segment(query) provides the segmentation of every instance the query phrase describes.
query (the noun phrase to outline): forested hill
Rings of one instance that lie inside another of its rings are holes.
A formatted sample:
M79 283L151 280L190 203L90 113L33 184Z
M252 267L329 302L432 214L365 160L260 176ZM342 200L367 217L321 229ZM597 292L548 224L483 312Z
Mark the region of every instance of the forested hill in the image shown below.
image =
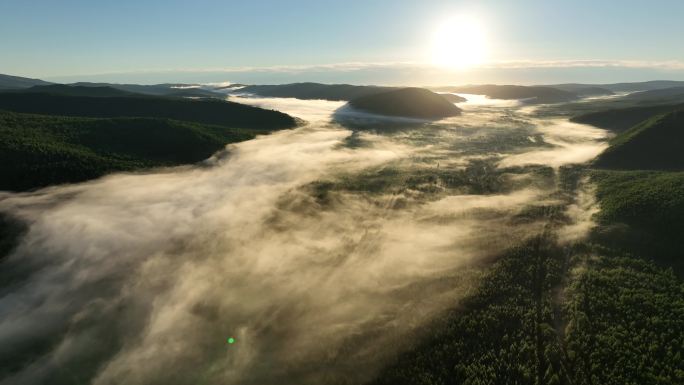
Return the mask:
M684 109L684 104L672 105L668 104L666 105L661 105L641 107L630 107L604 110L582 114L571 118L570 120L577 123L590 124L602 128L617 132L622 132L646 120L658 115L680 109Z
M44 85L22 90L12 90L0 93L0 190L20 191L62 183L80 182L118 171L130 171L144 168L194 163L206 159L229 143L253 138L257 134L296 127L297 119L283 113L216 99L190 99L177 97L141 95L106 86Z
M318 99L337 101L348 101L360 97L398 89L394 87L366 86L358 86L346 84L297 83L292 84L274 85L253 85L244 87L238 90L239 93L246 93L266 97L285 97L303 99L307 100Z
M119 96L134 96L137 94L106 86L89 87L58 84L52 84L50 85L41 85L22 90L16 92L27 93L39 93L60 95L73 96L104 97Z
M21 191L55 184L84 181L117 171L130 171L146 167L167 166L198 162L209 157L228 143L251 139L256 135L255 131L156 118L91 118L35 115L0 111L0 190Z
M26 88L38 85L48 85L52 83L50 83L39 79L35 79L16 76L0 74L0 89L19 89Z
M626 92L635 92L661 89L684 86L684 82L682 81L655 80L654 81L619 83L605 84L593 84L571 83L544 85L546 87L551 87L566 91L577 93L582 93L585 89L597 88L617 93Z
M611 146L599 156L595 163L597 167L610 169L641 170L684 170L684 110L677 110L650 119L620 134L611 141Z
M223 98L225 95L221 93L202 88L197 84L160 84L148 85L132 84L104 83L78 82L61 86L68 87L93 88L100 88L105 87L112 88L129 93L156 96L172 96L195 97L212 97Z
M539 86L498 85L467 85L469 86L446 87L439 89L451 92L485 95L490 98L507 100L514 99L527 99L531 103L556 103L572 101L580 98L578 94L549 87Z
M237 92L266 97L285 97L312 100L316 99L336 101L349 101L363 97L401 89L401 87L371 86L361 86L345 84L330 84L312 83L298 83L278 85L253 85L240 88ZM457 95L447 94L439 94L452 103L464 102L466 99Z
M661 89L637 92L627 95L624 99L637 101L641 102L656 103L681 102L684 101L684 86L680 86L676 87L673 87Z
M195 100L180 98L144 96L108 96L100 97L63 95L48 93L22 92L0 92L0 109L25 113L65 116L102 117L138 117L165 118L191 122L268 131L295 127L297 123L296 119L284 113L226 101L205 99Z
M610 141L610 146L593 163L592 179L596 186L596 195L601 211L596 218L600 225L593 234L594 241L611 249L654 261L664 267L672 268L679 275L684 277L684 259L682 253L684 242L681 235L684 230L684 162L684 105L675 106L667 104L662 105L603 111L585 116L602 127L619 129L618 135Z
M461 110L442 96L426 89L418 88L404 88L365 96L354 99L348 103L354 108L376 114L392 116L426 119L439 119L451 116L460 115Z

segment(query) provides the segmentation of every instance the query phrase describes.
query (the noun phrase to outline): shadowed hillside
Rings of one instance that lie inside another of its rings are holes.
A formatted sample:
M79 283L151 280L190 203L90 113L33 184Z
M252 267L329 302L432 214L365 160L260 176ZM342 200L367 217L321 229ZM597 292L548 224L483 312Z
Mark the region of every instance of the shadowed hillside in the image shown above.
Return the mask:
M681 251L684 247L684 239L680 236L684 230L684 172L649 171L597 170L592 172L592 178L597 186L596 195L601 207L601 211L597 218L601 225L592 236L594 241L620 252L626 252L649 260L653 260L665 267L672 267L680 276L684 276L684 261Z
M18 91L24 93L39 93L59 95L72 96L105 97L120 96L133 96L136 94L107 86L88 87L58 84L50 84L52 85L34 86L30 88Z
M343 84L300 83L299 83L276 85L253 85L240 88L237 92L251 94L264 97L273 97L294 98L306 100L315 100L350 101L358 98L401 89L398 87L362 86ZM447 93L445 94L438 94L452 103L465 102L466 99L457 95Z
M684 102L684 86L678 86L680 87L675 87L637 92L625 96L625 100L631 100L643 103L655 104L656 103L679 103Z
M611 147L599 156L595 163L596 167L613 169L670 170L684 170L684 111L678 110L648 120L622 133L612 140Z
M52 83L38 79L35 79L15 76L0 74L0 89L20 89L32 87L38 85L48 85Z
M292 83L294 84L274 85L253 85L244 87L238 90L241 93L245 93L268 97L287 97L308 100L319 99L337 101L348 101L360 97L397 89L393 87L363 86L359 86L344 84L338 84L302 83Z
M439 95L443 97L448 101L452 103L458 103L465 102L468 100L467 99L461 96L449 93L440 93Z
M573 91L568 91L580 96L586 97L591 96L607 96L614 95L614 92L608 89L599 87L586 87L582 88L578 88Z
M427 119L437 119L459 115L461 110L442 96L433 92L419 88L406 88L362 97L353 100L348 103L353 107L365 111L377 114L393 116Z
M666 267L672 267L679 275L684 274L684 261L681 257L681 251L684 247L681 236L684 226L684 176L682 172L672 172L684 170L684 114L681 109L652 116L662 111L672 110L676 106L656 106L606 111L587 115L595 124L608 128L623 130L633 122L645 120L622 132L611 141L611 146L595 160L593 166L600 169L592 172L592 179L597 187L596 196L602 210L597 218L601 224L593 234L594 241L620 253L625 252L656 262Z
M531 99L527 102L536 103L556 103L572 101L580 98L576 94L549 87L535 86L499 85L471 85L473 86L448 87L448 90L452 92L476 94L485 95L490 98L495 99Z
M108 83L77 82L67 86L96 88L107 87L131 93L156 96L200 97L208 97L225 98L224 94L200 88L196 85L184 84L162 84L148 85L130 84Z
M613 92L633 92L653 90L684 86L684 81L678 81L656 80L657 81L636 82L601 84L564 83L560 84L542 85L545 87L550 87L579 94L582 94L582 90L589 89L601 89Z
M0 111L0 190L23 190L55 184L87 180L115 171L125 171L148 167L174 165L198 162L209 157L228 143L250 139L256 135L252 131L155 118L84 118L21 114Z
M624 131L640 123L657 115L684 108L684 105L663 105L643 107L632 107L606 110L582 114L569 119L574 122L593 125L602 128L618 132Z
M140 117L163 118L208 124L263 130L275 130L295 127L296 123L294 118L284 113L220 100L190 100L186 99L142 96L94 97L72 96L25 92L6 92L0 94L0 109L26 113L66 116L105 117Z

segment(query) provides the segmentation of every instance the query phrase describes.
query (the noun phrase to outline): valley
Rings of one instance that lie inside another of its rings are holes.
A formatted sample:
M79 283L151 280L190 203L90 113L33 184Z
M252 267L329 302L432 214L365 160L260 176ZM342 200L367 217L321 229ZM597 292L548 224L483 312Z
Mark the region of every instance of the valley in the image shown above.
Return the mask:
M256 113L273 111L299 124L285 130L209 124L230 121L226 116L170 120L167 115L119 116L111 103L105 110L93 99L140 98L91 88L99 96L45 95L66 104L77 96L98 107L85 118L32 105L30 112L2 112L0 121L9 163L21 155L25 160L1 172L15 184L0 195L2 264L0 309L13 306L16 311L0 320L0 335L12 350L0 350L0 377L6 383L109 383L115 379L164 384L204 383L277 384L285 381L301 384L491 384L619 384L627 382L681 383L684 308L679 233L684 192L677 151L666 154L659 133L679 127L677 112L652 117L628 130L605 124L611 131L567 120L575 103L538 106L463 93L458 116L429 120L373 114L338 101L229 95L226 107ZM638 160L628 146L646 140L639 148L664 154L649 172L639 164L621 162L619 169L605 166L603 158ZM155 103L196 103L177 99L149 99ZM24 111L28 108L12 100L4 105ZM153 354L154 365L135 364ZM226 349L224 335L238 341ZM605 109L603 120L620 115ZM50 328L31 327L49 319ZM37 186L85 181L42 189ZM21 130L23 140L11 139Z

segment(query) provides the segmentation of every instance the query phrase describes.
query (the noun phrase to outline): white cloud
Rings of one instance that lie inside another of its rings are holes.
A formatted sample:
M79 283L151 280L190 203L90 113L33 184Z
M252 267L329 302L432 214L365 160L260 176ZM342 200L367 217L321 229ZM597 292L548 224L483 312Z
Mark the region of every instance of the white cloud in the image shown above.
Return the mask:
M239 66L219 67L185 68L145 69L131 71L111 72L96 74L95 75L138 73L246 73L251 72L255 73L264 72L287 73L319 72L324 71L354 71L389 68L394 69L418 69L441 70L428 62L410 61L388 61L386 62L345 62L321 64L284 65L262 66ZM562 68L602 68L611 67L680 70L684 70L684 61L674 60L659 61L621 60L580 59L576 60L510 60L490 61L472 69L509 69Z

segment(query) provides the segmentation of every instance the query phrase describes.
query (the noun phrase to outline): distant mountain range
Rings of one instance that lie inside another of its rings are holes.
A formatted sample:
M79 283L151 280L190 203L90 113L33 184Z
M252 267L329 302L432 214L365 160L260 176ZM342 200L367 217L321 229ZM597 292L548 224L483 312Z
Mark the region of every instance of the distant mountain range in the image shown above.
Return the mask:
M615 93L645 91L684 86L684 81L655 80L657 81L636 82L626 83L600 84L592 84L572 83L545 85L543 87L549 87L576 93L582 89L593 88L601 88Z
M678 104L672 105L669 104L665 105L660 105L640 107L634 107L611 109L583 114L571 118L570 120L577 123L590 124L602 128L617 132L622 132L640 123L657 115L680 109L684 109L684 104Z
M33 86L42 85L48 85L52 83L41 80L15 76L0 74L0 89L17 89L28 88Z
M62 93L78 93L74 90L70 91L62 87L99 88L107 87L126 92L139 94L161 96L196 97L215 97L222 98L226 95L218 91L222 88L217 86L215 90L200 88L200 85L194 84L181 84L171 83L151 85L103 83L80 82L69 84L57 84L41 80L0 74L0 90L4 91L11 90L25 90L25 89L38 86L52 86L55 88L37 89L35 91L50 91ZM83 91L83 95L90 96L87 92Z
M68 85L70 86L85 87L108 87L131 93L158 96L198 97L213 97L224 98L224 94L205 89L199 88L199 85L185 84L162 84L150 85L128 84L106 83L99 83L79 82Z
M106 83L78 82L68 85L82 87L109 87L123 91L141 94L161 96L198 97L222 97L226 91L231 91L267 97L290 97L302 99L319 99L341 101L349 101L356 98L377 93L402 88L400 87L374 86L364 86L345 84L324 84L311 82L273 85L255 85L235 84L213 87L194 84L169 83L150 85ZM541 103L552 103L572 101L587 96L608 96L614 93L650 91L681 87L684 92L684 81L655 80L655 81L625 83L597 84L569 83L531 86L507 85L473 85L430 87L433 91L475 93L498 99L527 99L532 102ZM0 74L0 89L24 89L36 86L44 86L55 84L41 80ZM650 97L647 93L644 97Z
M130 171L144 168L192 163L206 159L229 143L251 139L257 134L296 127L298 120L284 113L212 98L187 99L178 95L189 90L165 85L158 86L120 87L99 84L75 85L51 84L39 81L13 81L15 87L0 90L0 190L24 191L53 184L79 182L117 171ZM137 93L132 90L144 90L148 93ZM162 92L156 96L150 92Z
M94 89L94 95L73 95L52 92L42 93L31 89L20 92L16 91L0 92L0 110L5 110L24 113L66 116L97 117L137 117L164 118L206 124L214 124L224 126L264 130L268 131L294 127L297 123L293 117L280 112L222 100L210 99L190 100L181 98L140 95L114 95L118 90L98 87ZM79 94L83 93L84 88L75 88Z
M27 93L48 94L74 96L103 97L122 96L134 96L139 94L122 90L108 86L81 86L57 84L52 84L48 85L44 85L34 86L26 89L12 90L12 92L21 93Z
M663 103L684 101L684 86L679 86L675 87L671 87L660 89L636 92L626 96L625 99L630 100L642 101L652 103Z
M532 86L508 85L474 85L429 87L432 91L445 92L468 93L483 95L496 99L526 99L531 103L551 103L568 102L589 96L609 96L619 92L633 92L658 90L675 87L684 87L684 82L676 81L651 81L647 82L605 84L586 84L574 83ZM363 86L344 84L325 84L308 82L276 85L250 85L240 88L236 92L266 97L289 97L303 99L319 99L341 101L349 101L356 98L381 92L402 88L400 87Z
M237 92L257 95L267 97L285 97L303 99L308 100L317 99L337 101L346 101L365 96L393 90L398 89L394 87L366 86L360 86L345 84L330 84L312 83L297 83L278 85L252 85L241 88Z
M298 83L279 85L257 85L247 86L236 91L241 94L251 94L264 97L282 97L303 99L307 100L318 99L336 101L348 101L350 106L359 110L381 115L425 119L437 119L460 114L461 110L453 104L466 101L463 97L451 94L439 94L423 88L410 87L406 88L398 87L360 86L344 84Z
M684 81L649 81L644 82L606 84L588 84L574 83L532 86L506 85L473 85L450 87L442 87L434 88L435 90L485 95L493 99L522 99L530 103L553 103L570 102L584 97L595 96L609 96L616 93L633 92L633 98L651 99L667 97L671 98L684 94ZM666 89L672 89L670 91L659 92ZM682 92L676 91L681 88Z
M331 84L313 83L310 82L306 83L297 83L277 85L257 85L245 86L235 92L267 97L285 97L309 100L318 99L336 101L348 101L367 96L401 89L405 87L366 86L362 86L345 84ZM443 96L452 103L463 102L467 100L457 95L445 94Z
M560 90L571 92L579 96L585 97L598 96L607 96L614 95L614 92L606 88L589 86L590 87L582 87L578 88L573 91L566 90L561 88L552 87L550 88L562 89Z
M580 96L574 93L561 90L549 87L533 86L503 85L467 85L469 86L446 87L440 87L439 90L460 93L485 95L490 98L507 100L516 99L525 100L531 103L556 103L573 101L579 99Z

